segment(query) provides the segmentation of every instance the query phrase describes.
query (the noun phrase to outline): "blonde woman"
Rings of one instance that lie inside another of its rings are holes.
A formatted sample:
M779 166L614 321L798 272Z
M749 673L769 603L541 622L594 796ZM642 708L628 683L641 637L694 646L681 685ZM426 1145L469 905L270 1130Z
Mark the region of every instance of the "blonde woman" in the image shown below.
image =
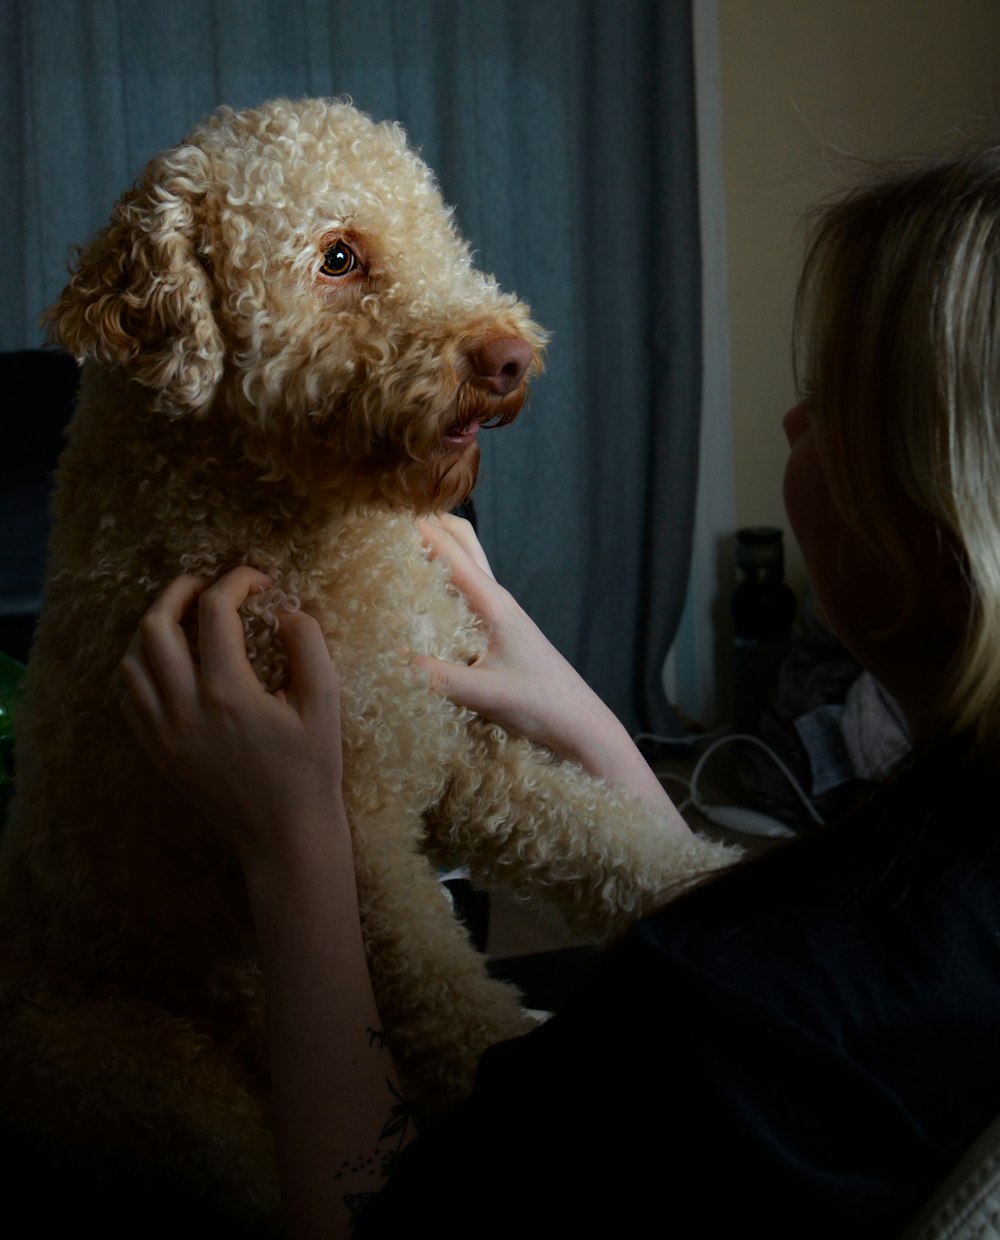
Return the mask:
M278 1139L291 1234L382 1236L424 1224L440 1235L633 1235L652 1221L663 1234L717 1236L763 1227L771 1237L892 1236L1000 1107L1000 875L995 815L1000 699L1000 148L889 171L817 214L800 290L796 348L803 402L787 414L786 505L828 623L904 707L916 747L905 769L853 819L715 880L636 925L547 1026L485 1055L473 1096L457 1112L407 1147L374 1200L356 1162L384 1130L391 1063L364 1033L378 1026L358 929L350 841L339 793L337 681L315 627L302 615L284 621L295 691L275 698L259 687L244 657L237 606L263 579L244 568L211 585L182 577L154 606L126 656L127 712L152 758L229 837L244 866L268 979ZM436 690L647 796L658 795L619 725L496 582L468 526L445 519L424 532L494 634L489 656L471 668L419 661ZM179 621L199 597L203 670L196 671Z

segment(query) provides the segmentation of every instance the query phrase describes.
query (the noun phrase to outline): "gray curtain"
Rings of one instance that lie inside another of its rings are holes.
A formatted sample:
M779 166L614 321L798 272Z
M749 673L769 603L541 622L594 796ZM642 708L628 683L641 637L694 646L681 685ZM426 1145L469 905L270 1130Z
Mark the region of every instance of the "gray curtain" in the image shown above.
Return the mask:
M679 618L687 577L697 461L700 379L699 267L690 3L686 0L165 0L0 0L4 246L0 247L0 349L32 347L40 341L37 317L63 286L67 249L105 222L112 203L153 153L179 140L190 125L221 102L246 107L273 95L348 95L373 116L400 118L436 173L484 267L528 300L553 335L548 372L536 387L531 407L512 428L485 437L482 476L476 495L482 535L498 575L628 725L666 730L676 725L660 688L660 669Z

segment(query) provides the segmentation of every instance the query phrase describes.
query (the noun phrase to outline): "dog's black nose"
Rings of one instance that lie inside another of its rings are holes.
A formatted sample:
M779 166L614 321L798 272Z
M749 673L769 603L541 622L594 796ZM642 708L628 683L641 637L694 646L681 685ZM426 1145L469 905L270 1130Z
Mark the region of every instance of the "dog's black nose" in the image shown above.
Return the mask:
M482 386L499 395L506 395L514 390L521 384L532 358L532 348L518 336L496 336L487 340L469 354L474 373Z

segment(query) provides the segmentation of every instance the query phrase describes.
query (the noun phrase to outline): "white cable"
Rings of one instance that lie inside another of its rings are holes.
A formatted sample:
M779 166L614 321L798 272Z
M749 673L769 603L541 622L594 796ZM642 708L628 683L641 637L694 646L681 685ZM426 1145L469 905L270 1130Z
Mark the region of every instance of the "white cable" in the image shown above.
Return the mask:
M671 772L653 772L661 783L671 780L682 785L686 792L690 793L690 781L686 778L677 773Z
M705 805L697 789L698 780L707 761L714 752L725 744L735 741L744 741L755 745L770 756L794 790L809 814L817 824L824 825L824 821L811 802L792 772L774 750L758 737L743 733L731 733L713 742L699 758L693 770L690 783L691 799L697 809L704 813L713 808Z
M678 745L699 744L713 739L730 731L731 725L727 724L706 732L698 733L688 732L681 736L669 736L648 732L640 732L633 734L632 739L637 745L640 740L648 740L669 745Z

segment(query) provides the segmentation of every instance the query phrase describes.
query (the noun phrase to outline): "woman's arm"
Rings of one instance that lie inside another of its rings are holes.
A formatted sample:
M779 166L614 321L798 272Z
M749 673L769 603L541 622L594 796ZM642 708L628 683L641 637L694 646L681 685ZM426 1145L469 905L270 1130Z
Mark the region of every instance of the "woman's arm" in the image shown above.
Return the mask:
M290 692L270 694L259 684L246 657L239 607L247 596L271 584L263 574L242 567L213 584L187 575L172 583L144 617L122 663L125 715L158 770L229 840L243 865L267 987L268 1036L280 1177L290 1236L349 1236L353 1213L383 1182L393 1157L413 1133L389 1051L384 1048L361 937L351 842L342 796L339 686L318 626L304 613L283 613L278 631L288 650L291 678ZM197 601L201 667L195 663L180 621Z
M459 518L444 516L420 524L421 534L433 557L446 561L451 579L480 618L490 641L485 653L468 666L422 656L413 660L432 686L456 704L468 708L497 723L513 734L525 737L582 766L588 773L617 785L656 808L677 832L688 834L688 828L619 720L545 637L508 591L497 583L470 523Z

